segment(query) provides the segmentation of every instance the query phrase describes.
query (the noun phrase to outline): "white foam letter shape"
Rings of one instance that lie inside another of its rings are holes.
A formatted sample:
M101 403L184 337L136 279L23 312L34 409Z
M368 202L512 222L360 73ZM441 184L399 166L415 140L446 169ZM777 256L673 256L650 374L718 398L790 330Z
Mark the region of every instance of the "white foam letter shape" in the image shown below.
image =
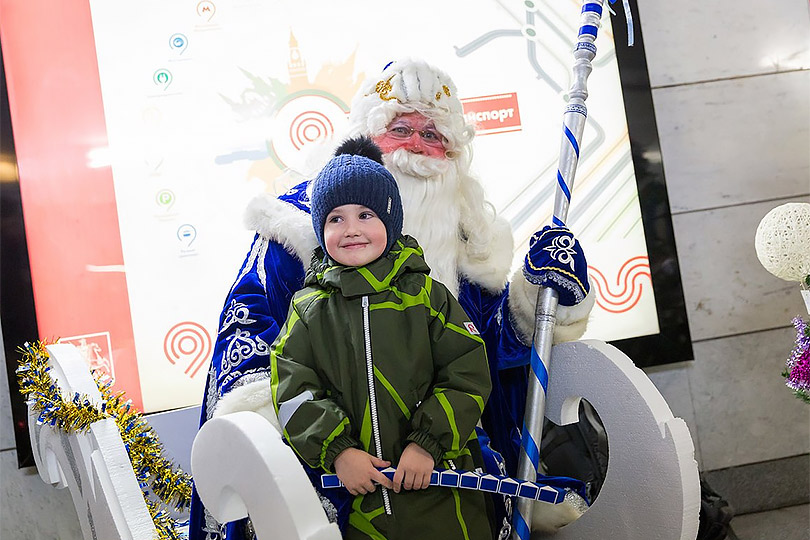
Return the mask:
M203 425L193 443L191 465L197 491L204 505L215 519L222 524L250 516L258 540L284 539L293 540L342 540L337 525L329 523L314 489L291 448L284 444L277 429L262 416L253 412L243 411L212 418Z
M88 540L104 539L151 540L156 537L156 531L114 420L107 419L92 423L88 431L83 433L68 433L47 425L37 425L38 412L29 407L28 414L30 435L34 457L40 477L57 488L68 488L72 497L84 538ZM69 400L76 391L98 405L101 400L101 395L87 365L77 349L72 344L55 344L47 346L53 378L63 391L63 396Z
M609 460L605 481L595 502L579 519L561 529L552 537L556 540L580 540L586 538L615 538L625 540L694 540L697 534L700 494L697 465L694 459L694 447L685 422L673 416L667 404L647 376L621 351L601 341L588 340L561 344L553 347L545 416L560 426L577 422L580 397L592 403L602 420L608 436ZM532 539L546 538L542 533L534 533Z

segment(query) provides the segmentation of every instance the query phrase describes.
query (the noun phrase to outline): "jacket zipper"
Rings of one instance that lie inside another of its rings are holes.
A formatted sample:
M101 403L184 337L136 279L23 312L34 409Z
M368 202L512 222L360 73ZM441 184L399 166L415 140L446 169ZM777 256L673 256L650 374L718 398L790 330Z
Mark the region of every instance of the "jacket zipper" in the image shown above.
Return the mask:
M376 398L370 335L369 310L369 303L368 296L362 296L363 320L367 376L369 394L372 429L375 445L375 454L379 459L383 459L381 445ZM387 515L392 515L391 507L387 488L381 486L383 500L385 511Z

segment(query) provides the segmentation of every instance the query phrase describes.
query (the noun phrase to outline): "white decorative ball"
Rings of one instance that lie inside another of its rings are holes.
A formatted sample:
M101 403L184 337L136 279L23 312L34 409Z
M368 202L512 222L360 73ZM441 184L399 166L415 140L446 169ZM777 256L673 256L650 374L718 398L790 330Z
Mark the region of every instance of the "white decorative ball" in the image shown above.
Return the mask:
M773 209L764 216L757 229L755 239L755 245L758 258L765 269L775 276L784 280L801 282L806 276L810 275L810 203L786 203Z

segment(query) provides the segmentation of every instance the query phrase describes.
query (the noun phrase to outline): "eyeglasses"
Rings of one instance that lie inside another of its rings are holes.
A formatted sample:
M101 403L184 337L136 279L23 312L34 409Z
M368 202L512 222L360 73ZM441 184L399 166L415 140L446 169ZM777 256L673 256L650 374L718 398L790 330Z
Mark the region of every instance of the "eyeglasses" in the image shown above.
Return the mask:
M423 143L429 146L442 147L447 140L438 132L434 129L417 130L409 126L402 124L389 128L388 134L395 139L404 140L410 139L414 133L418 133Z

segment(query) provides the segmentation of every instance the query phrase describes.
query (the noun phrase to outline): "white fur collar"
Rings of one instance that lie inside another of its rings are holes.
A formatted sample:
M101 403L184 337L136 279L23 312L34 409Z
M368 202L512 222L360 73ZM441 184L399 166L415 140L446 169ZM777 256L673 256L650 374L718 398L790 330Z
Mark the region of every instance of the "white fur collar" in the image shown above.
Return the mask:
M282 243L287 250L306 265L310 261L312 252L318 245L313 231L310 215L285 202L265 194L257 197L249 204L245 214L244 222L246 227L271 240ZM506 285L512 262L513 250L513 241L510 226L505 220L498 218L493 227L493 236L488 256L472 258L464 249L460 249L458 262L460 274L466 279L490 292L496 293L501 291Z
M314 233L310 215L302 211L290 204L265 194L257 196L249 204L244 215L244 223L246 227L269 239L283 244L286 250L297 257L306 267L310 262L313 250L319 245Z

